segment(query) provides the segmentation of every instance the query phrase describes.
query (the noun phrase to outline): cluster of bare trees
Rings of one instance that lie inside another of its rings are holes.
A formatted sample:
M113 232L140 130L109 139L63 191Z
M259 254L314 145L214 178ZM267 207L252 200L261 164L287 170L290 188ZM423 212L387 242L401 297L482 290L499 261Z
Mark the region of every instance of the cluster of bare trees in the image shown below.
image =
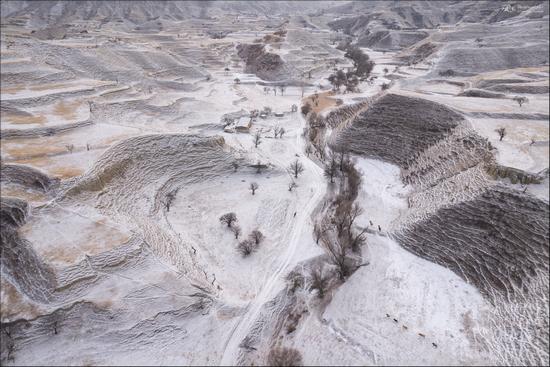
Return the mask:
M257 250L259 246L265 237L262 232L256 229L249 234L248 238L238 243L237 249L241 254L244 257L248 256Z
M328 80L333 87L333 92L340 92L341 86L345 86L344 93L350 92L351 93L359 91L358 87L360 80L357 75L353 72L345 72L342 70L338 70L329 76Z
M265 237L261 231L255 228L249 235L246 239L242 241L237 245L237 249L239 253L245 257L251 254L259 248L259 246ZM234 233L235 239L239 239L242 233L242 230L240 226L236 224L237 220L237 216L234 212L230 212L223 215L219 218L220 222L227 225L227 227Z
M361 176L352 162L346 149L341 146L335 146L333 152L325 162L324 173L328 180L333 184L336 177L340 178L339 192L331 203L328 214L319 222L314 225L314 234L316 242L325 248L330 262L339 281L344 281L359 267L367 264L361 264L361 247L366 244L366 229L356 228L356 220L364 211L358 204L354 204L361 182ZM332 272L321 265L312 269L309 275L310 290L316 290L319 297L323 298L330 283Z
M334 92L340 92L341 86L345 86L345 92L357 92L359 83L362 80L366 80L369 76L374 66L374 62L359 48L348 44L344 47L346 51L344 56L348 58L352 61L354 69L346 72L343 70L335 68L335 72L329 76L328 81L332 84Z
M316 150L320 158L324 160L325 156L324 130L326 127L326 123L323 117L314 112L310 112L306 119L307 125L304 131L304 135L311 143ZM308 154L312 152L307 152Z

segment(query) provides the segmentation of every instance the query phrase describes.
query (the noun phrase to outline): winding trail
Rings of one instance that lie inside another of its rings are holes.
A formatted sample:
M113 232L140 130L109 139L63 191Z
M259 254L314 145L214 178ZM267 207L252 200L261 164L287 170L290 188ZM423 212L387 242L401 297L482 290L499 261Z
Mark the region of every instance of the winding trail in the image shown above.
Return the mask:
M312 227L308 225L308 221L317 205L324 196L326 188L325 184L319 184L314 187L313 195L309 199L304 207L297 215L290 235L289 243L280 263L272 274L264 284L261 290L254 300L249 303L245 312L236 326L233 330L226 344L223 356L219 364L225 366L236 365L240 354L240 344L251 331L254 324L260 315L263 305L275 296L276 286L281 277L285 275L287 269L295 256L296 250L299 245L301 237L304 231L307 231ZM311 172L318 177L314 181L324 183L322 169L309 158L305 157L305 159L301 161L306 171ZM305 119L300 115L301 124L296 133L296 144L297 150L303 152L305 147L301 132L305 125ZM277 162L279 165L283 162Z

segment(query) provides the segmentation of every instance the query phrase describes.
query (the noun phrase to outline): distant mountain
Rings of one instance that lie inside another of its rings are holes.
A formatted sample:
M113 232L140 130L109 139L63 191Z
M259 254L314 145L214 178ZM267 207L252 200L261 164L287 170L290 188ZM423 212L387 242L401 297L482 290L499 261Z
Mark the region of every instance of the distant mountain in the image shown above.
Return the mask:
M54 23L68 23L75 20L92 20L104 22L129 22L138 24L154 20L180 20L192 18L206 18L230 13L235 14L263 15L269 17L274 17L279 15L312 12L317 10L321 7L332 7L337 2L296 1L7 1L1 3L1 11L3 19L11 17L28 17L30 25L39 26L50 25Z

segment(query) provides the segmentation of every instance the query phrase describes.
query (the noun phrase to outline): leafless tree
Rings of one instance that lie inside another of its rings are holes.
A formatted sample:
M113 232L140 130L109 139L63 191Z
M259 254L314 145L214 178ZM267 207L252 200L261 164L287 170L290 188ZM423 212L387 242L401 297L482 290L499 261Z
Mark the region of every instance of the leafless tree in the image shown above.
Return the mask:
M231 165L234 169L235 173L238 170L239 166L238 162L236 161L235 161L231 163Z
M328 229L328 228L325 224L321 223L322 224L316 223L314 226L314 232L316 243L318 244L320 239L321 239Z
M249 236L249 239L254 242L255 245L259 245L263 240L265 237L262 233L262 232L256 229L251 232Z
M352 251L358 253L362 245L363 246L366 242L366 233L367 231L368 230L364 229L359 232L355 233L350 232L350 238L351 236L350 243L350 247Z
M293 163L291 163L289 167L291 172L294 176L295 178L299 177L297 176L304 171L304 168L302 164L296 159Z
M501 127L496 130L499 135L499 141L502 141L504 137L506 134L506 129L503 127Z
M308 144L305 149L306 155L309 156L313 151L313 147L312 149L311 145Z
M361 206L357 204L353 204L344 215L345 215L346 226L349 233L351 233L352 228L353 224L357 218L359 216L364 213L364 211Z
M267 359L267 365L272 366L302 366L303 364L301 355L299 351L295 349L283 347L275 347L270 350Z
M247 239L240 242L238 246L237 245L237 250L245 257L250 255L250 254L256 250L256 245L251 241Z
M259 186L256 182L251 182L249 186L249 190L251 190L252 194L253 195L254 195L256 190L257 190Z
M166 195L166 199L164 203L165 208L168 213L178 191L178 189L174 189L176 190L173 190Z
M330 281L330 276L324 272L324 267L321 265L311 270L310 276L310 288L313 290L317 290L319 298L324 298L327 289Z
M292 182L289 182L288 187L288 191L293 191L291 190L297 187L297 185L294 181L290 181Z
M232 227L232 232L234 233L235 237L235 239L239 239L237 238L241 235L242 231L240 227L241 226L236 225Z
M520 107L522 107L523 104L528 102L528 98L523 96L516 96L512 99L517 102Z
M278 138L277 137L280 131L280 128L278 127L274 127L273 131L274 133L274 138Z
M227 224L227 227L232 227L233 223L237 221L237 217L235 213L234 212L230 212L223 215L219 218L220 222Z
M254 142L256 149L258 146L261 142L261 133L260 131L256 131L255 135L253 137L253 142Z
M348 240L347 236L343 235L331 240L327 238L329 236L323 236L323 241L330 257L331 261L336 267L337 272L340 280L344 281L351 273L351 268L350 259L347 255Z
M338 169L336 161L334 157L332 155L330 160L326 165L325 163L324 171L324 175L325 177L330 179L330 183L334 183L334 179L338 174Z

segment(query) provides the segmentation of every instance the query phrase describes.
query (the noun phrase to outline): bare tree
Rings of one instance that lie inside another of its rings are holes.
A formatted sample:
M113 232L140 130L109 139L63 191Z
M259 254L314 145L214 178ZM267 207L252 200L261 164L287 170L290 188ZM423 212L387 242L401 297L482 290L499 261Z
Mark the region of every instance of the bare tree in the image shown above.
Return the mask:
M520 107L522 107L523 104L528 102L528 98L523 96L516 96L512 99L517 102Z
M256 190L257 190L259 186L256 182L251 182L249 186L249 190L251 190L252 194L253 195L254 195Z
M504 136L506 135L506 129L503 127L499 127L501 128L496 129L496 131L499 135L500 138L499 141L502 141Z
M166 199L164 203L165 208L168 213L178 191L178 189L174 189L176 190L173 190L166 195Z
M325 274L324 269L322 265L320 265L312 270L310 274L310 288L313 290L317 290L319 298L324 298L327 289L329 284L330 279L329 275Z
M297 184L293 181L291 181L288 185L288 191L293 191L291 190L297 187Z
M324 223L320 223L322 224L316 223L314 226L314 231L316 243L317 245L319 242L319 241L328 230L330 228Z
M338 174L338 169L336 161L333 155L331 158L329 162L325 165L324 170L324 176L330 179L330 183L334 183L334 179Z
M235 161L231 163L231 165L234 169L235 173L238 170L239 166L238 162L236 161Z
M347 236L338 236L335 240L330 240L324 235L323 241L328 252L332 263L336 266L338 275L340 280L344 281L351 273L351 268L350 259L347 255L347 249L348 245L347 240L348 240Z
M351 236L350 243L350 247L352 251L358 253L362 245L363 246L366 242L366 233L367 231L368 230L364 229L359 232L355 234L354 234L350 232L350 238Z
M259 245L263 240L265 237L262 233L262 232L256 229L251 232L249 236L249 239L254 242L255 245Z
M235 213L234 212L230 212L223 215L219 218L220 222L227 224L227 227L231 227L233 223L237 221L237 217Z
M241 226L236 225L232 227L232 230L235 236L235 239L239 239L237 238L241 235L242 231L240 227Z
M253 141L255 145L256 149L260 143L261 145L261 133L260 131L256 131L255 135L253 137Z
M280 131L280 128L278 127L274 127L273 131L274 133L274 138L278 138L277 137Z
M296 159L293 163L291 163L289 167L291 172L294 176L295 178L299 177L297 176L304 171L304 168L302 164Z
M345 215L345 218L347 230L351 235L351 231L353 224L357 218L359 216L364 213L364 211L361 206L357 204L353 204L344 215Z
M243 256L244 257L249 256L250 254L256 250L256 248L255 244L251 241L247 239L240 242L238 246L237 245L237 249Z
M272 366L302 366L303 364L301 355L299 351L295 349L283 347L275 347L270 350L267 359L267 365Z

